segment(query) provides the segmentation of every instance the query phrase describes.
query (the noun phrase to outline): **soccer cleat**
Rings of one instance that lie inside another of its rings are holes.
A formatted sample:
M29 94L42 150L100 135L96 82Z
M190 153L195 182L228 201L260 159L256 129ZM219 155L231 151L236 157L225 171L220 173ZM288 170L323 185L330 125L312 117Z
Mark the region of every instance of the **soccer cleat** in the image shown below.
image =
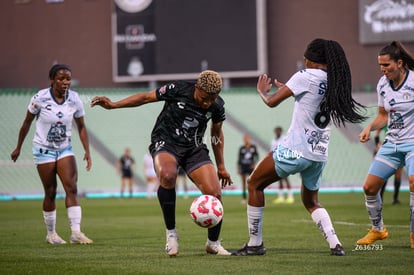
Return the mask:
M228 251L222 246L220 241L215 241L215 242L207 240L206 245L206 252L210 254L213 254L227 256L231 255L232 254Z
M92 240L85 236L85 234L81 232L72 232L72 234L70 238L70 243L73 244L92 244L93 242Z
M280 204L285 202L284 198L277 198L273 200L273 203L276 204Z
M340 244L338 244L334 247L336 248L332 248L330 249L331 251L331 255L338 256L345 256L345 252L343 248Z
M414 250L414 233L410 233L410 240L411 248L413 248Z
M61 244L66 244L67 242L60 237L57 233L52 233L54 234L48 234L46 237L46 242L52 244L60 245Z
M287 198L286 201L287 204L291 204L294 203L294 198L293 197L291 198Z
M233 256L248 256L263 255L266 253L266 249L263 244L263 241L262 244L258 246L248 246L247 242L241 249L240 249L232 253Z
M382 240L388 238L388 233L386 227L384 226L383 230L379 231L374 229L370 229L366 236L365 236L357 241L357 244L360 245L368 245L373 243L378 240Z
M170 233L169 234L167 230L166 241L166 245L165 250L167 254L171 257L173 257L177 256L178 252L178 246L179 248L178 241L178 236L177 232Z

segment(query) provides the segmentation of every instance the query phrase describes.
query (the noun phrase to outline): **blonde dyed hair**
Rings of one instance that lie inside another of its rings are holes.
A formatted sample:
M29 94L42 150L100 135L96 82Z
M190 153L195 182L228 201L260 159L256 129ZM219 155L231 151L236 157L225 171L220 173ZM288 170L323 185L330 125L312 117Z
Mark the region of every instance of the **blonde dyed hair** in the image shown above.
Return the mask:
M202 72L201 72L197 80L196 87L199 89L204 91L209 94L219 94L222 88L222 81L221 77L217 72L210 70L206 70Z

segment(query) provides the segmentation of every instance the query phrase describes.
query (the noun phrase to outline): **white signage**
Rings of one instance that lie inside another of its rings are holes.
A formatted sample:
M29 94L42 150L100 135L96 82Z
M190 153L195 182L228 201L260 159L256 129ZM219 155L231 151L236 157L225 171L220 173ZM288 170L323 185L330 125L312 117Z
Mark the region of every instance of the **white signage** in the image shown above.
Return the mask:
M414 41L414 0L359 0L359 36L361 44L386 43L394 40L407 41Z

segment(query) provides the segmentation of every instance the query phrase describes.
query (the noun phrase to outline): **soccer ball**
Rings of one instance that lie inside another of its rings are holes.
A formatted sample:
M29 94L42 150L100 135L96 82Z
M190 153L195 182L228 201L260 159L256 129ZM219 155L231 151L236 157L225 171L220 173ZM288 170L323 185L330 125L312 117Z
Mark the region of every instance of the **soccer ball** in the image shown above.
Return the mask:
M223 207L220 201L216 197L209 195L202 195L196 198L195 198L191 205L190 210L190 216L193 221L198 225L205 228L210 228L216 226L222 219L224 212Z

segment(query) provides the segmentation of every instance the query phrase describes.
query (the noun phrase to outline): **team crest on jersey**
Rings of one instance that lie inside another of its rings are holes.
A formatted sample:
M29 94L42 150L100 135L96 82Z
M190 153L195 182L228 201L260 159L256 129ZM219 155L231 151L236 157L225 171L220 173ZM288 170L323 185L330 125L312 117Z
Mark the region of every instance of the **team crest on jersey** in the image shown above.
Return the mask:
M64 116L62 112L60 112L60 111L56 114L58 118L62 118Z
M47 141L49 142L53 142L58 144L63 142L66 138L67 137L66 132L66 124L65 126L62 122L58 122L56 123L51 125L51 127L49 130L47 137Z
M166 93L166 86L165 85L163 86L159 89L159 93L162 95Z
M411 99L411 95L407 92L403 94L403 97L404 101L410 101Z
M164 146L165 145L165 141L161 141L163 140L156 142L155 145L155 150L157 151L161 150Z
M400 129L404 128L404 121L402 117L401 113L397 112L393 109L389 112L390 119L389 128L392 129Z

